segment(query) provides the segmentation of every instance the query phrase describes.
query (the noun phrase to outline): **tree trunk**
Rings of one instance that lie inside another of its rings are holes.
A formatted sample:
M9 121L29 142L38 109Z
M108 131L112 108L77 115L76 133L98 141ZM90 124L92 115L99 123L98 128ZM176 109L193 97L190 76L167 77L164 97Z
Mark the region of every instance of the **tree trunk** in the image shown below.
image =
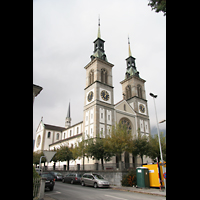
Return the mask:
M143 163L143 155L141 155L142 165Z
M102 170L104 170L103 158L101 158Z
M84 155L83 157L83 171L84 169Z
M67 160L67 170L69 170L69 161L71 160Z

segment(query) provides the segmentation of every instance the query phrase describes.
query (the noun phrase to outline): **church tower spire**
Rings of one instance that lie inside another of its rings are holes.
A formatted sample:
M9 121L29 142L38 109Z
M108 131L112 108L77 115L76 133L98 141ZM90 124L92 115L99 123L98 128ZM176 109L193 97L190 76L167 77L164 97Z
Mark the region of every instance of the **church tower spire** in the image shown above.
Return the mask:
M130 77L130 76L134 75L138 77L139 77L139 71L137 71L136 66L135 59L137 59L133 57L131 51L130 44L129 35L128 38L128 52L129 56L126 60L127 68L126 67L125 79Z
M98 28L97 39L93 42L94 44L94 48L93 55L90 56L91 60L91 61L95 59L97 57L108 62L105 52L104 47L104 42L105 42L102 38L101 40L100 27L100 16L98 19Z
M128 45L129 57L132 56L130 46L129 35L128 37Z
M99 19L98 24L98 31L97 38L101 38L100 29L100 15L99 17L98 21Z
M71 126L71 122L70 111L70 101L69 104L67 115L65 121L65 128L69 128Z

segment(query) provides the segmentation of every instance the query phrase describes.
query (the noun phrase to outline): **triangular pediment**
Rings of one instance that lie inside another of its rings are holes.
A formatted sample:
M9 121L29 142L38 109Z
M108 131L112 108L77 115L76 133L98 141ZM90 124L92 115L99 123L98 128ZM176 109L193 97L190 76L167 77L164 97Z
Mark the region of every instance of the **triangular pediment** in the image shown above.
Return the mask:
M42 131L44 129L44 125L42 120L41 120L36 130L36 132Z
M131 114L136 115L136 112L134 110L126 100L122 100L116 104L115 105L114 109L115 107L115 109L125 113L127 113Z

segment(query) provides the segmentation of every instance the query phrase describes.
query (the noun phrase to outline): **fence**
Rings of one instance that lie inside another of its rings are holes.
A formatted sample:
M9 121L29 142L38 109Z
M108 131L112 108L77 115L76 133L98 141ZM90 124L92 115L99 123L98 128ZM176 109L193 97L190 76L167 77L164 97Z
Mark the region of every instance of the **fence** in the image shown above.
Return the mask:
M40 196L39 195L40 186L41 180L40 182L41 178L33 178L33 198Z
M76 170L80 171L84 170L89 171L103 171L101 170L107 171L111 171L109 170L115 171L119 171L124 170L122 171L127 171L131 169L137 169L135 168L141 166L141 164L131 163L125 163L121 162L123 163L104 163L104 170L102 167L101 163L89 164L85 164L84 166L79 164L75 165L70 165L69 167L69 171L76 171ZM59 171L68 171L68 169L66 165L56 165L54 166L48 166L42 167L42 170L45 171L50 171L54 170Z

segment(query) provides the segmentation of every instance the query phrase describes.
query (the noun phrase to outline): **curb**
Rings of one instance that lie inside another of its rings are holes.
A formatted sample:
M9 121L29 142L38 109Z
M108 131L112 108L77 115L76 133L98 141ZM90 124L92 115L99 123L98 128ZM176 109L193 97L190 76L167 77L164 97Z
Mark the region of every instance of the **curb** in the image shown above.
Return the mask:
M150 195L161 196L165 197L167 195L165 194L159 194L150 192L138 191L129 190L124 188L125 189L117 188L109 187L114 190L125 191L138 193L149 194Z

